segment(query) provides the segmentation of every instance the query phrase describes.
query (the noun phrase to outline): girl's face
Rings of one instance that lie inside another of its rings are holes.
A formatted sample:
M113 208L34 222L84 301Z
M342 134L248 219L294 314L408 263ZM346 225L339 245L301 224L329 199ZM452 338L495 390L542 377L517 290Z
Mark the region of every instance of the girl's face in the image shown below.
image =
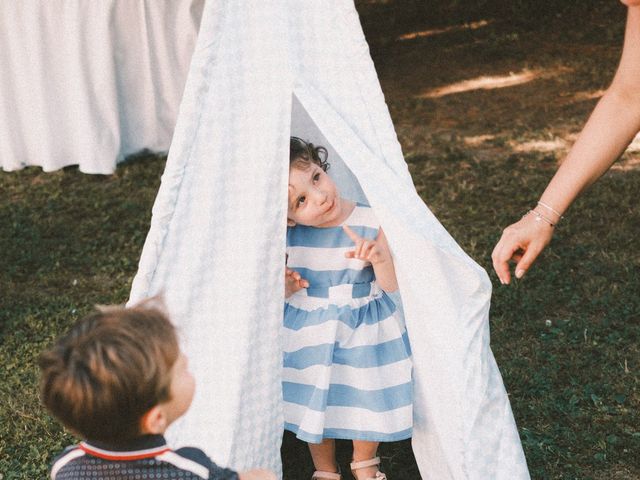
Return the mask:
M336 225L341 217L342 205L337 187L333 181L319 165L311 163L307 166L294 164L290 169L289 176L288 209L288 225L292 226L298 224L319 227L326 227Z

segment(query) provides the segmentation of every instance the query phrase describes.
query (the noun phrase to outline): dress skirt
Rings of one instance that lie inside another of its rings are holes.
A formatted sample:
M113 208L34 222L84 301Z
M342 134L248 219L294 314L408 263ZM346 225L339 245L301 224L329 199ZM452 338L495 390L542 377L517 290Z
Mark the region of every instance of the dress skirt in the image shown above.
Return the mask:
M371 265L364 261L344 258L344 253L352 249L353 244L340 227L320 228L296 226L289 230L287 236L288 267L297 271L310 282L310 287L301 290L287 299L284 316L284 361L283 384L285 428L304 441L318 443L327 438L388 442L410 438L412 431L412 367L409 343L402 320L393 300L377 286ZM377 236L376 220L369 207L359 205L345 222L361 235L373 238Z

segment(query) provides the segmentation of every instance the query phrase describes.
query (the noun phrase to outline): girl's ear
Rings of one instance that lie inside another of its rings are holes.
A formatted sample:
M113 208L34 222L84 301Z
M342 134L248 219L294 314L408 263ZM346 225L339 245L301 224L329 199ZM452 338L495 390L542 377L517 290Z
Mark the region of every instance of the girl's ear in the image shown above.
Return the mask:
M296 225L296 222L295 221L291 219L287 219L287 226L292 227Z
M140 421L140 429L143 434L163 434L168 427L166 415L162 407L158 405L156 405L149 410L142 418Z

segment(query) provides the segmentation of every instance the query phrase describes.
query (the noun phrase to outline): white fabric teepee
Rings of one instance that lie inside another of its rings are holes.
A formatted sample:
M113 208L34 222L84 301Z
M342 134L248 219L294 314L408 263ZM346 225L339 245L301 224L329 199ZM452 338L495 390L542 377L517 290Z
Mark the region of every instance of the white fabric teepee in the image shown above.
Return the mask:
M289 135L293 133L329 146L334 172L344 160L379 217L393 250L415 364L415 410L413 446L423 479L523 479L530 478L502 380L489 346L488 314L491 288L486 272L470 259L437 221L415 191L382 94L354 6L350 0L284 0L268 2L245 0L208 0L170 153L131 296L131 302L162 291L178 327L198 383L194 406L170 433L173 443L201 446L216 460L239 469L264 465L280 471L279 449L282 432L279 335L283 309L283 287Z

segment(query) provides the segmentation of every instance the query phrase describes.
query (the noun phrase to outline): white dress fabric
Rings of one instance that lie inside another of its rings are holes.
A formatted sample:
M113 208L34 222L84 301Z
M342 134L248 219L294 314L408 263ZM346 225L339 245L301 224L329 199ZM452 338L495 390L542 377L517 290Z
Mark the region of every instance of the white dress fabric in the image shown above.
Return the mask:
M346 225L363 238L375 240L379 232L379 224L372 209L368 205L357 204L349 216L339 226L323 228L296 225L287 229L287 266L311 284L290 296L285 303L283 338L284 363L283 387L285 427L303 441L320 443L325 438L387 442L411 438L413 393L410 348L402 319L394 302L378 285L370 262L344 257L355 245L341 226Z
M388 238L394 258L412 352L414 380L413 448L423 479L517 480L530 478L505 388L490 348L488 313L492 286L485 271L463 252L416 194L386 106L353 3L349 0L284 0L269 2L242 0L209 0L206 5L175 133L131 295L132 302L161 291L179 329L198 384L192 409L169 432L173 444L193 444L206 450L218 463L240 469L263 465L280 471L279 449L284 422L281 384L283 296L289 144L289 135L312 126L335 155L331 161L342 160L354 174Z
M118 161L141 150L168 151L205 0L7 0L0 3L0 167L7 172L28 166L40 166L46 172L77 164L83 173L112 174Z

